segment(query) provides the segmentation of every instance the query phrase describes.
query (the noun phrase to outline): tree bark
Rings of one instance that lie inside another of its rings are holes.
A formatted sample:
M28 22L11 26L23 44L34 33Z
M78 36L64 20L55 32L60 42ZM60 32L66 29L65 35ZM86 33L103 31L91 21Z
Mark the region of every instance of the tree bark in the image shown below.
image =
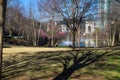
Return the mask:
M73 31L72 34L73 39L72 37L72 39L73 49L75 49L75 45L76 39L76 31Z
M98 39L99 41L98 36L98 34L96 34L96 42L95 47L98 47L99 43L98 45Z
M111 46L112 38L111 36L112 34L113 33L109 32L108 39L108 46Z
M113 33L111 46L114 46L115 44L115 30Z
M3 28L2 30L2 26L1 22L3 21L0 21L0 80L1 78L2 66L2 38L3 34L2 36L3 31L2 33ZM0 16L1 18L1 13ZM1 8L1 4L0 6Z
M12 36L12 31L8 29L9 35L11 38Z
M53 48L54 44L53 33L53 24L52 27L52 34L51 45Z
M108 37L107 42L107 46L110 46L110 39Z
M2 29L2 2L0 3L0 56L2 56L2 30L4 30ZM0 61L1 61L1 58L0 58ZM1 68L1 65L0 65ZM0 63L0 64L2 64ZM2 0L1 0L2 1Z
M77 37L77 42L79 48L80 46L80 27L78 30Z
M0 78L1 80L2 67L2 45L3 43L2 44L3 33L3 29L5 22L5 18L6 8L7 0L0 0Z
M33 19L33 27L32 25L33 29L33 46L37 46L37 42L36 35L35 22Z
M74 67L71 67L65 70L54 78L53 80L68 80L68 79L72 74L72 73L76 70L72 68Z
M120 45L120 31L119 33L119 38L118 42L119 40L118 45Z

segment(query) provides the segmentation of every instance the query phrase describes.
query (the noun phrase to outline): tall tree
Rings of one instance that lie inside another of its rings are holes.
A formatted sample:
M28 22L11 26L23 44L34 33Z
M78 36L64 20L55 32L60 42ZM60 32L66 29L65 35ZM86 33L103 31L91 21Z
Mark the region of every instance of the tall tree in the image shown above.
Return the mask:
M0 78L1 80L2 67L2 41L3 33L3 29L5 22L5 18L6 8L7 0L0 0Z
M52 13L53 12L60 16L61 16L62 20L64 20L67 26L70 30L72 34L73 38L72 40L73 42L73 48L75 48L76 34L78 30L79 26L80 27L83 20L86 20L95 16L92 15L96 13L94 11L96 7L96 2L98 1L94 0L49 0L51 1L46 0L46 3L50 2L49 3L47 6L49 10L50 8Z
M116 1L111 1L110 7L110 11L108 15L108 17L109 23L107 27L108 39L108 46L114 46L120 44L120 26L119 28L120 24L120 10L119 12L120 8L120 4Z
M9 35L9 36L13 36L11 35L16 31L21 31L22 24L21 26L22 20L20 20L24 17L23 16L19 9L17 8L19 7L7 7L6 15L6 19L5 30L8 31ZM21 34L20 32L19 35Z
M31 25L30 23L31 29L32 36L31 34L32 38L32 41L34 46L37 46L37 37L38 31L37 33L37 28L36 24L37 24L35 19L37 18L34 16L34 10L32 6L32 4L30 4L29 11L29 17L31 20L30 19L31 23L30 21Z

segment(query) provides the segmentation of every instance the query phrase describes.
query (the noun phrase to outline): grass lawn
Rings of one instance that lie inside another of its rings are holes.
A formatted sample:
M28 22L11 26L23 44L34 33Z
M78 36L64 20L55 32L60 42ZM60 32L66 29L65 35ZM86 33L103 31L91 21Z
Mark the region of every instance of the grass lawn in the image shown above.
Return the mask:
M10 46L12 47L7 47L3 49L3 59L2 76L2 80L51 80L58 74L62 71L63 67L61 63L55 60L52 59L54 58L60 58L61 55L63 57L70 56L71 51L73 54L77 52L75 51L73 51L69 48L48 48L30 47L24 47ZM90 50L97 54L99 54L103 53L107 51L107 52L110 51L106 55L102 57L100 61L92 64L76 71L75 71L69 79L70 80L120 80L120 49L118 48L108 48L104 49L102 48L100 49L79 49L83 52L87 52L85 51ZM72 65L72 62L71 63Z

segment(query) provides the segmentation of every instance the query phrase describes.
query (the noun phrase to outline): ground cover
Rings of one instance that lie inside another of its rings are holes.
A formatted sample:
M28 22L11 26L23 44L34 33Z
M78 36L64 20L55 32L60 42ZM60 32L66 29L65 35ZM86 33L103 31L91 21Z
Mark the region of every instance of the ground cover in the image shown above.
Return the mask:
M51 80L56 76L63 70L63 66L62 65L58 60L62 60L61 57L71 57L71 52L76 55L76 51L74 51L69 48L48 48L30 47L24 47L10 46L12 47L7 47L3 49L3 59L2 76L2 80ZM109 52L101 58L101 60L95 63L91 64L90 65L76 71L75 71L69 79L70 80L120 80L120 52L119 48L108 48L102 49L104 48L95 49L91 48L87 49L83 49L83 48L79 50L81 51L76 50L79 52L84 52L91 50L93 52L97 54L101 54L105 52ZM72 62L69 63L72 64ZM81 54L80 55L81 57Z

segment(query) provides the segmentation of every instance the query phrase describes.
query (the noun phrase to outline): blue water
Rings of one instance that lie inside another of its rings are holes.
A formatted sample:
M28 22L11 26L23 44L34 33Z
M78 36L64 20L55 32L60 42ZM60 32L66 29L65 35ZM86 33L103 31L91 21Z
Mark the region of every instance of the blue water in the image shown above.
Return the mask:
M76 47L95 47L95 41L92 39L86 39L82 38L80 41L80 42L79 46L76 42ZM72 46L72 41L64 40L62 42L57 45L59 46Z
M64 41L60 43L59 42L58 46L72 46L72 41ZM79 46L77 43L76 46L77 47L81 46L79 47L85 47L85 43L81 42L80 42Z

